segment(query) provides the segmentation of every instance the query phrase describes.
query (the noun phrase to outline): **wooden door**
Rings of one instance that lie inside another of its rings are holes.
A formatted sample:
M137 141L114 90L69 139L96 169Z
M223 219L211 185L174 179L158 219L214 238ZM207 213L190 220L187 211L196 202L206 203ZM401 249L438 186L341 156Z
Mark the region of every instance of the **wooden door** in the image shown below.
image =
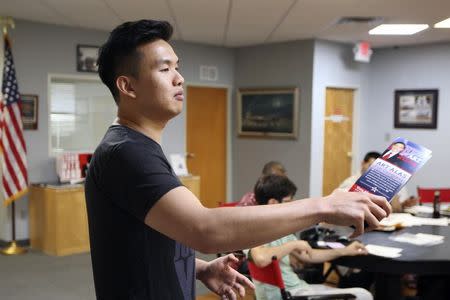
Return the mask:
M346 89L326 88L326 95L325 123L324 142L324 155L323 178L323 195L328 195L345 179L351 175L352 151L353 105L354 90Z
M187 117L187 166L190 173L200 176L200 201L207 207L217 207L219 202L226 202L226 171L227 161L226 157L227 125L227 88L196 87L188 86L187 91L186 107Z

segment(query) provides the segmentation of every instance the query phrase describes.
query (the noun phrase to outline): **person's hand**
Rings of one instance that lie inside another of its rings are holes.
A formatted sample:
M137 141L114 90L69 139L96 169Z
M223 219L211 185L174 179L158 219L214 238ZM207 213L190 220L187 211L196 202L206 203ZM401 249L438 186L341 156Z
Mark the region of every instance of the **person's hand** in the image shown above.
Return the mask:
M207 263L207 264L200 274L197 274L197 278L203 282L207 288L221 297L221 299L228 299L233 300L237 299L236 290L242 298L245 296L245 286L254 289L255 288L253 284L249 279L232 268L233 265L237 264L239 260L232 254L228 254L228 255L220 257Z
M367 255L368 253L368 252L364 245L361 243L357 241L355 241L353 242L341 250L343 250L342 252L344 256L350 256L363 255Z
M294 270L301 269L303 268L303 264L294 253L290 253L292 254L289 254L289 261L291 266Z
M312 247L310 246L308 242L302 240L299 240L295 241L295 249L294 251L301 253L303 253L309 256L311 256L311 252L313 251Z
M320 199L321 203L324 221L331 224L352 226L356 229L350 237L355 237L360 235L364 232L365 222L367 226L366 230L373 230L379 226L379 221L387 216L391 213L392 209L391 205L387 202L386 198L368 193L356 192L344 192L341 190L336 190L330 195Z
M410 197L402 203L402 207L403 209L409 207L411 207L418 204L418 199L412 196Z

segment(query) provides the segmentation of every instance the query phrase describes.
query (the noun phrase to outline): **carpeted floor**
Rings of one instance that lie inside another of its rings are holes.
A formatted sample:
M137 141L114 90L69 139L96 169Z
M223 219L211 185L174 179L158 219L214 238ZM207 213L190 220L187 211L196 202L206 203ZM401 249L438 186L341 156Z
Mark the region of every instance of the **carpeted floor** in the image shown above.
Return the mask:
M6 256L0 255L0 300L47 300L51 299L66 300L94 300L95 296L91 266L90 254L83 254L60 257L48 256L40 252L32 251L24 255L18 256ZM197 295L203 295L207 293L207 289L201 283L197 281ZM197 254L197 257L207 260L213 259L215 255L207 255Z

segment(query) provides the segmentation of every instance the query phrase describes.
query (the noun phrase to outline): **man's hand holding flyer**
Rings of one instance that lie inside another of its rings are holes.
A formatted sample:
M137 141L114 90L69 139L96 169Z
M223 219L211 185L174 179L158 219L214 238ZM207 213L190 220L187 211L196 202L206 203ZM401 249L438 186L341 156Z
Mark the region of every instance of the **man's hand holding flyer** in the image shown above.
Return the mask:
M414 143L404 138L397 138L392 143L383 153L355 183L348 191L367 192L373 194L384 196L389 202L396 195L409 180L431 157L432 151L420 145Z

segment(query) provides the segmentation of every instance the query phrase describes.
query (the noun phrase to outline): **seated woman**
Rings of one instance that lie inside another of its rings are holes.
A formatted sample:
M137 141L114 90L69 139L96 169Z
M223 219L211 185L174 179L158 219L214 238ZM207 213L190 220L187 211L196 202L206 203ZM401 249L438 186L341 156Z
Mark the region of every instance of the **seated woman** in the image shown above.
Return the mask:
M347 294L349 293L354 295L359 299L373 299L372 295L367 290L360 288L339 289L319 284L308 284L299 278L292 268L291 263L298 265L298 262L307 263L320 263L332 260L341 256L351 256L368 254L362 243L354 242L342 249L330 249L324 250L316 249L312 249L307 242L297 239L294 235L290 235L264 245L245 250L246 255L259 267L264 267L270 264L273 256L275 256L279 259L282 276L288 291L293 295L306 295ZM256 184L254 190L255 198L259 206L267 204L272 205L292 201L297 189L294 183L284 176L274 175L268 175L260 178ZM258 300L272 300L281 299L281 294L277 287L253 280L256 287L255 293Z

